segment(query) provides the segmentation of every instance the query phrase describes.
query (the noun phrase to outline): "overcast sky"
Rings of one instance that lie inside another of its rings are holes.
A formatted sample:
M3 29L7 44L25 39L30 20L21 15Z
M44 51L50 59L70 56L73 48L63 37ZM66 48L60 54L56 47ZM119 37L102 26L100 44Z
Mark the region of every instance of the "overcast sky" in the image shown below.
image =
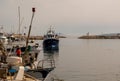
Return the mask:
M113 33L120 33L120 0L0 0L0 25L4 27L4 31L11 32L11 31L16 33L18 29L18 24L19 20L18 13L18 6L20 6L20 11L22 24L21 27L21 32L23 31L24 27L27 27L26 31L27 31L29 26L32 13L31 11L32 7L35 7L36 9L34 20L33 22L31 34L38 35L44 34L48 29L50 26L51 25L53 26L56 31L61 33L75 35L82 35L87 33L88 32L91 34Z

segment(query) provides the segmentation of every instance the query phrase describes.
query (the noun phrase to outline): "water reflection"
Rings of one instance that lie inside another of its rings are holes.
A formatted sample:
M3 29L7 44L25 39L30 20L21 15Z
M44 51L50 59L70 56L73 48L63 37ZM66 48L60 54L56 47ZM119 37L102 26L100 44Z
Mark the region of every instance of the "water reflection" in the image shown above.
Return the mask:
M43 53L44 59L50 59L46 61L48 62L44 64L50 63L52 66L55 66L55 68L49 75L50 78L52 78L48 81L65 81L63 79L59 78L59 74L58 76L57 71L58 73L57 68L59 64L59 50L51 50L47 51L44 51ZM53 61L55 62L52 62ZM53 63L53 64L52 65L52 63Z
M58 54L59 52L59 50L44 50L44 54Z
M43 55L44 53L44 59L57 59L59 55L59 50L50 50L48 51L44 51Z

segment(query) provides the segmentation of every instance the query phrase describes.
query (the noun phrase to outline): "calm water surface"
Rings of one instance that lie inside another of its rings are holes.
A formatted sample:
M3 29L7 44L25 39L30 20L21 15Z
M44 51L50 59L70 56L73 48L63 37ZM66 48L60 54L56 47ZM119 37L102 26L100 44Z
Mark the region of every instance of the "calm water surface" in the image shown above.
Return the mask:
M54 72L56 75L56 76L65 81L120 81L120 40L115 39L107 40L101 39L103 40L95 39L91 40L81 39L72 39L66 38L64 39L60 39L60 43L59 52L53 54L43 53L43 51L40 53L43 54L44 59L45 58L50 57L48 56L53 55L56 62L56 68ZM39 42L42 44L42 41Z

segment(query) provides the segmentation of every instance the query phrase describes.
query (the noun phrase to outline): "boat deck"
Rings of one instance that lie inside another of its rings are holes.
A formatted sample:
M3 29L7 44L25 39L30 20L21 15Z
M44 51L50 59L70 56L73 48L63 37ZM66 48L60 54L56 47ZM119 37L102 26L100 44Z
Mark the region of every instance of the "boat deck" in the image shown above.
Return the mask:
M15 80L14 77L15 76L7 76L7 80L5 78L5 81L43 81L42 79L40 80L37 79L29 75L25 74L23 80ZM0 79L0 81L1 81L1 80Z
M44 81L42 80L43 79L39 80L29 75L25 74L24 79L23 81Z

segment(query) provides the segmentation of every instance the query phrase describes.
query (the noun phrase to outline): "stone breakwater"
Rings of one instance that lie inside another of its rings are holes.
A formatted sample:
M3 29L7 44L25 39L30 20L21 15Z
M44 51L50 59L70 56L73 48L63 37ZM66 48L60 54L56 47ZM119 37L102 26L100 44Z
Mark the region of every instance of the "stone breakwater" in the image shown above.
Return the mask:
M29 40L43 40L44 37L42 36L31 36L30 35ZM27 36L15 36L18 38L23 38L27 39ZM59 36L59 38L67 38L64 36Z
M42 40L43 38L43 36L30 36L29 39L32 40ZM19 36L17 35L13 37L18 38L20 38L27 39L27 36Z
M30 39L33 40L31 39L36 40L43 40L43 36L30 36L29 40Z
M81 36L77 38L80 39L120 39L120 36L106 36L102 35L104 36L100 35L92 35L88 36Z

